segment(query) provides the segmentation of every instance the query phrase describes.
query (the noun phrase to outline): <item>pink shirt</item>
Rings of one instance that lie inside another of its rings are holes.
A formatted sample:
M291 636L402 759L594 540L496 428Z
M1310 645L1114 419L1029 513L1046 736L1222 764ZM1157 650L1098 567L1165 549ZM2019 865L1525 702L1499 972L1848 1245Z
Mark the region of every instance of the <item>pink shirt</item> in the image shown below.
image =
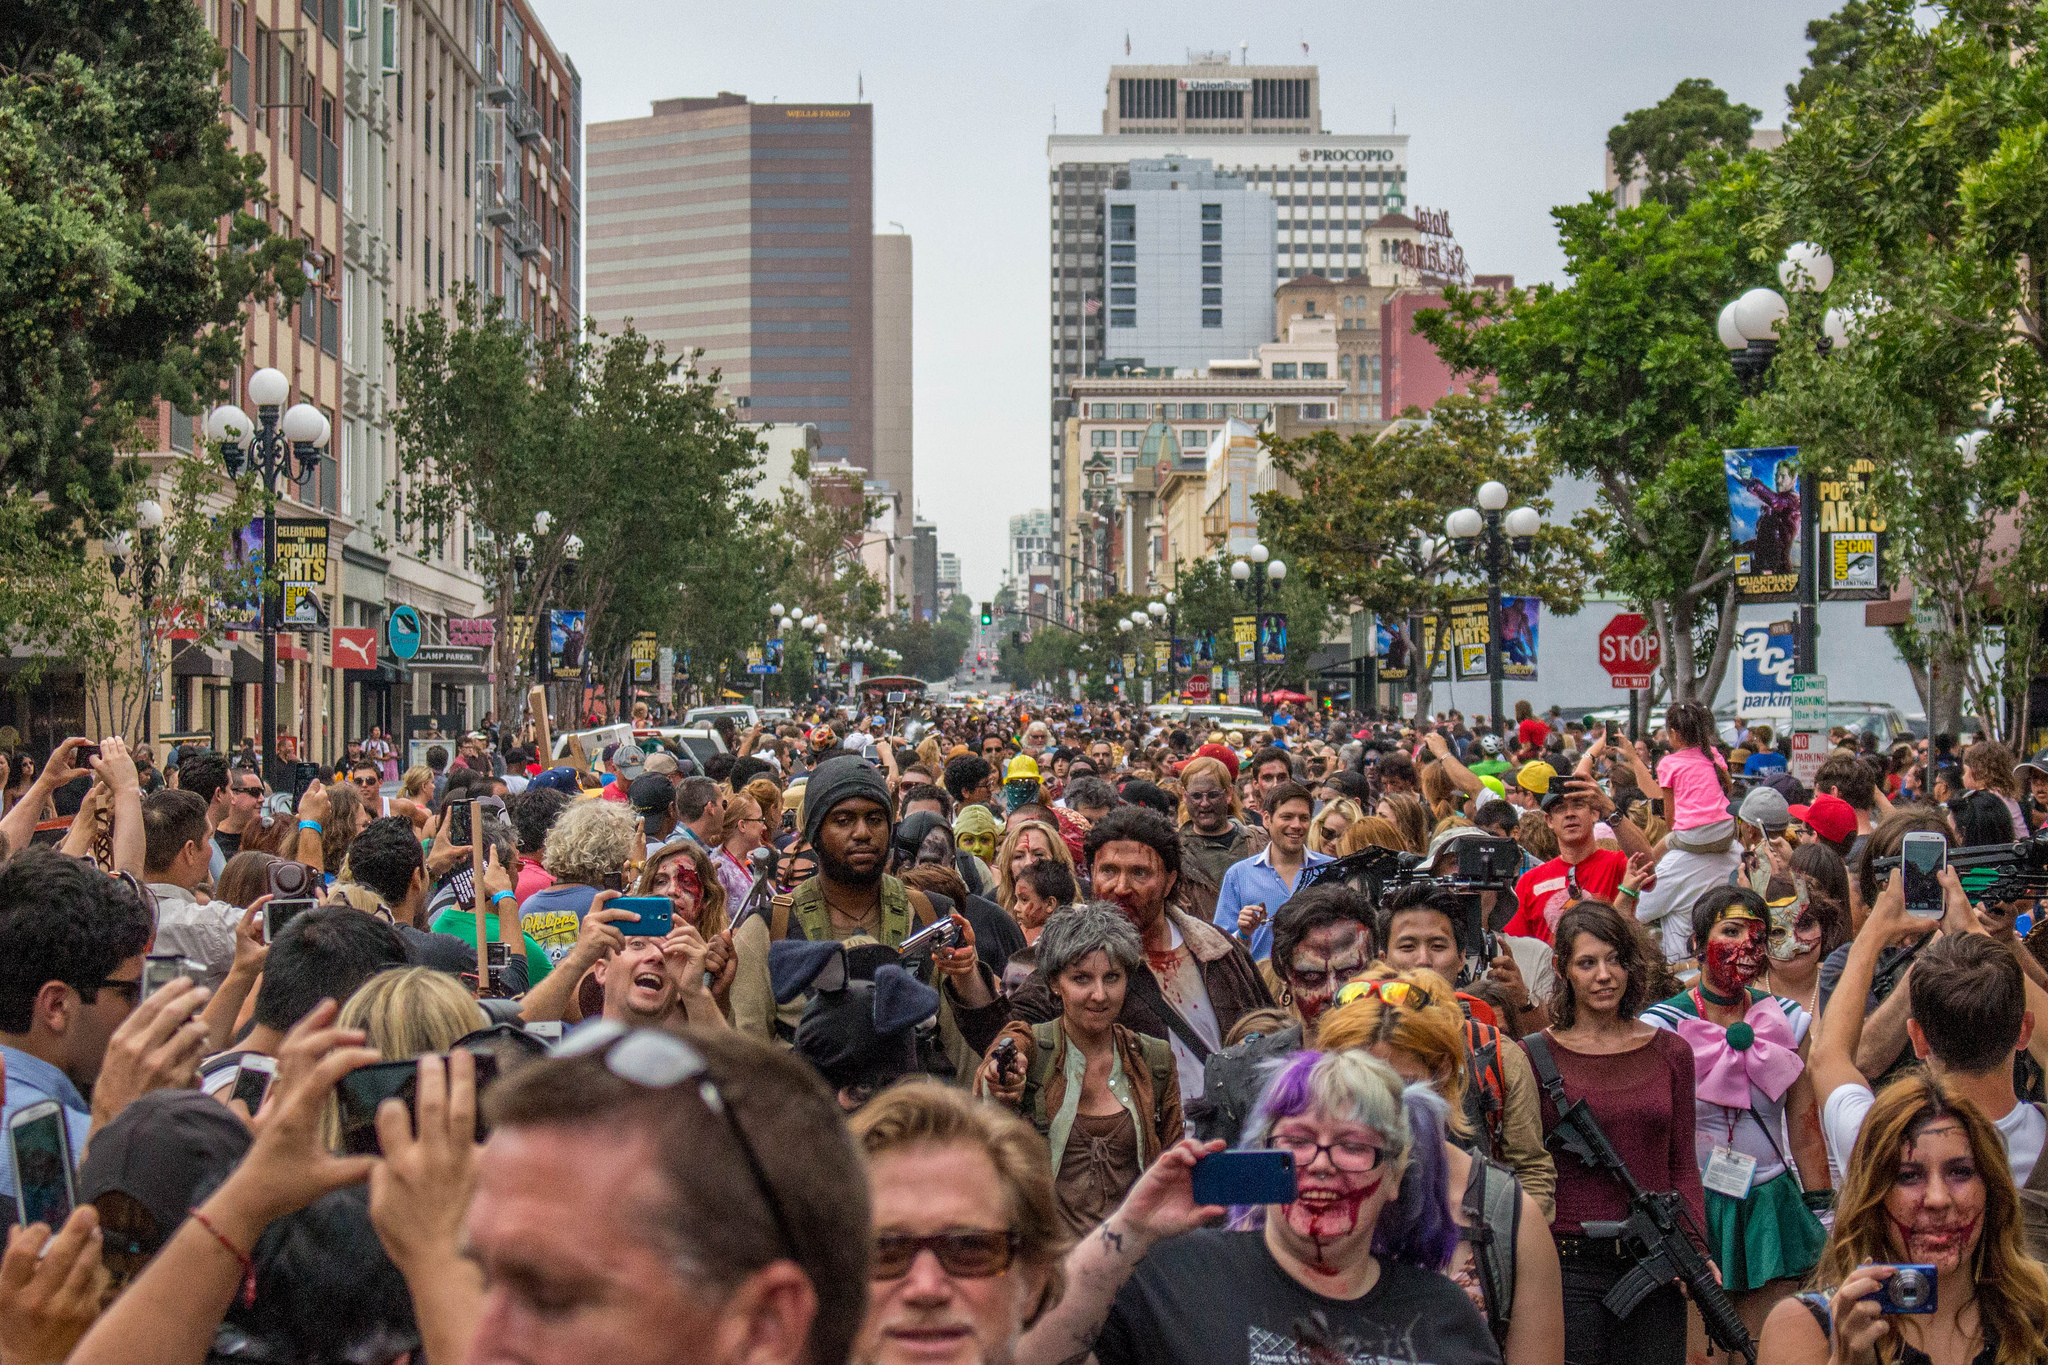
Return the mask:
M1670 794L1672 809L1672 827L1676 830L1694 829L1728 819L1727 797L1716 771L1726 772L1726 761L1714 750L1710 762L1706 752L1694 747L1675 751L1660 761L1655 772L1657 783Z

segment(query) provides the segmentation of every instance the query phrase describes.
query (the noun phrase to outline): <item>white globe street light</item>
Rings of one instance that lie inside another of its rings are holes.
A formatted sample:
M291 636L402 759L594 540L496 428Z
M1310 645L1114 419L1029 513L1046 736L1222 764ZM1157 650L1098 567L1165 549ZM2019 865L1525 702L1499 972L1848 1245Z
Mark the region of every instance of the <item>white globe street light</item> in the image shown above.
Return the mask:
M136 515L138 528L145 532L157 532L164 526L165 516L162 506L152 499L144 499L138 503Z
M1505 508L1509 499L1509 490L1499 481L1489 480L1481 485L1477 492L1478 507L1483 511L1498 512Z
M1716 326L1717 335L1724 346L1731 351L1744 351L1749 343L1735 322L1736 302L1731 301L1723 307L1718 316Z
M313 444L321 436L326 423L320 412L309 404L301 403L290 406L282 416L281 429L288 440L298 443Z
M1503 524L1508 535L1517 539L1532 539L1539 532L1541 521L1540 514L1534 508L1525 505L1508 512Z
M1255 543L1248 552L1249 558L1254 562L1261 563L1266 562L1270 555L1270 550L1262 543Z
M1835 307L1827 310L1823 317L1823 332L1832 348L1843 348L1849 344L1856 319L1855 314L1849 309Z
M1147 613L1156 619L1163 620L1167 614L1167 605L1163 602L1156 601L1149 604L1146 609Z
M247 439L254 429L254 423L243 409L233 404L223 404L212 409L206 420L206 435L216 443L238 443Z
M282 405L290 393L290 382L283 373L275 368L265 367L255 371L249 379L247 389L249 399L260 407L274 407Z
M1236 581L1242 583L1250 578L1250 566L1245 560L1239 559L1232 563L1230 570L1231 577Z
M1479 510L1471 507L1463 507L1450 512L1446 517L1445 526L1447 536L1459 540L1468 540L1479 535L1484 528L1484 516Z
M1778 264L1777 273L1782 286L1796 292L1825 292L1832 280L1835 266L1828 253L1814 243L1798 241L1787 248L1784 259Z
M543 538L547 536L554 520L551 513L545 510L539 510L534 517L534 523L535 536Z
M1267 576L1276 583L1285 579L1287 572L1287 567L1284 561L1275 559L1267 565Z
M1735 301L1733 319L1737 329L1748 342L1777 341L1779 326L1788 315L1788 306L1779 292L1765 287L1758 287L1748 291Z

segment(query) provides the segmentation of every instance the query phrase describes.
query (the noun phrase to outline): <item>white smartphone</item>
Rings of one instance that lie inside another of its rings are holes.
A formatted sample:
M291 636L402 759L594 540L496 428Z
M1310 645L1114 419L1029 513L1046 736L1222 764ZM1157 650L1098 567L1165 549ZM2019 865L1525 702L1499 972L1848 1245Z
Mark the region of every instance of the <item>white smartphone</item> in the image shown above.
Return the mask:
M276 1073L277 1063L275 1058L249 1052L239 1059L236 1079L229 1098L242 1100L251 1116L256 1114Z
M1904 905L1906 913L1917 918L1940 919L1944 913L1944 891L1937 876L1947 865L1947 839L1939 833L1914 831L1903 835L1900 852L1903 875Z
M66 1117L61 1104L51 1099L24 1107L8 1121L8 1138L18 1189L18 1221L24 1226L41 1222L55 1231L62 1229L76 1203L73 1160Z

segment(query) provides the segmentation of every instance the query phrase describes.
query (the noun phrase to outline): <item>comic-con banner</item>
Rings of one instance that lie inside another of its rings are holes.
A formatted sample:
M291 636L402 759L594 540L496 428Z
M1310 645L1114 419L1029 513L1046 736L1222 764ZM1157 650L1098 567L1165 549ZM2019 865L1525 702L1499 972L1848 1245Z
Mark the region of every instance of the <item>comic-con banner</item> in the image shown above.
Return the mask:
M1537 651L1541 601L1537 597L1503 596L1501 612L1503 644L1503 679L1511 681L1526 682L1537 681ZM1488 647L1491 637L1485 598L1457 601L1450 605L1451 651L1458 681L1489 678Z
M1410 652L1407 640L1385 620L1375 622L1378 675L1383 681L1400 682L1410 680ZM1450 681L1450 650L1436 647L1439 618L1434 612L1411 619L1411 624L1419 629L1420 638L1431 652L1431 681Z
M1797 469L1797 447L1724 449L1724 469L1730 509L1731 564L1740 602L1774 602L1807 600L1807 586L1803 580L1805 533L1802 481Z
M1821 596L1825 600L1877 600L1889 595L1883 581L1883 564L1885 523L1870 501L1869 482L1874 466L1871 460L1858 458L1838 477L1815 479L1816 530L1820 547Z

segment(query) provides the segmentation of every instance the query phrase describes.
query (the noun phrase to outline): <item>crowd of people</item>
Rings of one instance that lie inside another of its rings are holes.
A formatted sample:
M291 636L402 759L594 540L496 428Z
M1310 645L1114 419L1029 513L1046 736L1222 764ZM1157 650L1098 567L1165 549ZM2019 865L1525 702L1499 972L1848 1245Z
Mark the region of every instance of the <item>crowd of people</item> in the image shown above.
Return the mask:
M1176 711L1015 699L881 711L820 707L742 731L701 762L653 729L561 763L494 731L464 735L403 772L383 736L277 791L249 757L181 745L157 768L114 737L8 763L0 849L0 1187L14 1215L0 1269L0 1365L457 1362L1364 1362L1677 1365L1709 1351L1696 1286L1652 1275L1627 1184L1586 1149L1593 1124L1640 1188L1663 1196L1765 1360L2007 1365L2048 1358L2047 930L2033 927L2048 770L1994 743L1838 741L1808 787L1792 779L1785 738L1681 702L1639 740L1561 715L1399 722L1285 706L1254 730L1208 731ZM1910 896L1900 853L1932 836L1955 858Z

